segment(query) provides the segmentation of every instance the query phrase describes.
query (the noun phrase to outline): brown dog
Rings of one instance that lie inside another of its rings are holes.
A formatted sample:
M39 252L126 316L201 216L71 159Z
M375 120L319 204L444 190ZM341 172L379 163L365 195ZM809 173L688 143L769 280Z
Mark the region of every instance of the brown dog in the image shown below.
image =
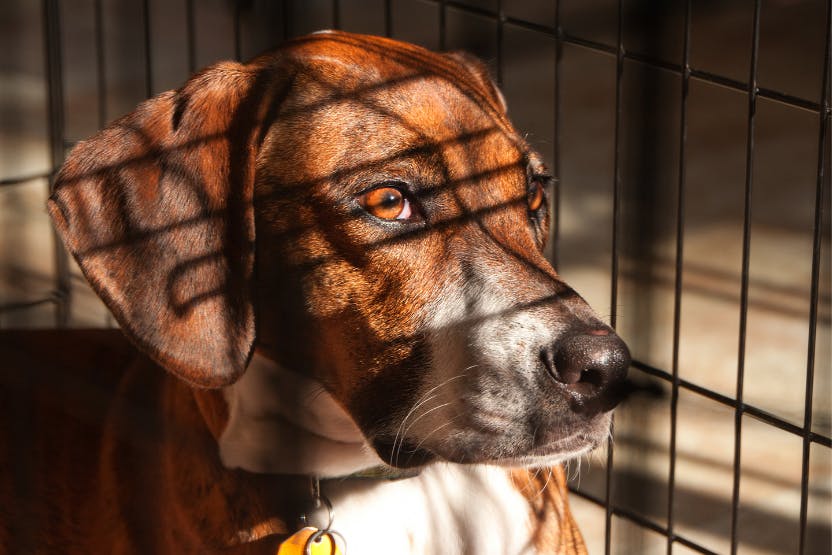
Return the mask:
M57 228L85 274L142 355L114 331L5 333L2 347L10 366L0 392L13 414L3 421L0 538L4 552L86 553L273 552L320 497L307 487L317 480L335 512L332 528L343 535L352 553L579 553L585 550L569 513L561 461L587 452L608 437L609 414L630 360L625 345L558 276L542 255L549 223L546 200L551 181L540 159L511 127L503 100L481 64L461 54L437 54L393 40L324 32L294 41L247 64L221 63L196 74L182 89L160 95L74 149L59 175L49 208Z

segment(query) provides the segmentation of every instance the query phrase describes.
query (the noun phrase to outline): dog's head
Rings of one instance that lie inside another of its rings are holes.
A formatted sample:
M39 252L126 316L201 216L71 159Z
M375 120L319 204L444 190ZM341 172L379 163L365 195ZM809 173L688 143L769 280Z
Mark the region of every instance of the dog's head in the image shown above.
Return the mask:
M515 465L542 465L589 450L605 438L630 357L624 344L560 278L542 255L550 222L551 179L540 158L510 125L502 98L480 63L461 54L436 54L397 41L328 32L300 39L245 65L223 62L196 75L180 90L159 95L73 151L58 178L49 208L59 230L90 282L137 344L164 367L197 387L219 387L233 383L244 372L254 345L283 367L318 380L351 417L382 459L396 466L418 465L437 458L454 462L492 462Z

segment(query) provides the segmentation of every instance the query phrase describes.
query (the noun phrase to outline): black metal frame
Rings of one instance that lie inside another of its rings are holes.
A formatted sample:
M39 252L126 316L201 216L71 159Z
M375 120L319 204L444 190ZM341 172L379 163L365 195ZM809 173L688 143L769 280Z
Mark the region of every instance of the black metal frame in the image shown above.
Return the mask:
M496 21L497 81L503 81L503 29L506 24L548 35L555 40L554 74L555 78L554 167L556 174L560 171L560 62L564 43L613 57L616 61L614 193L611 274L611 325L616 326L619 273L621 210L621 143L622 81L625 61L634 61L678 75L681 81L679 151L677 193L672 367L669 371L635 360L632 367L670 385L671 430L666 527L642 515L612 503L614 452L612 441L608 447L605 496L601 498L577 489L573 492L606 509L605 552L611 553L612 516L620 517L666 537L668 554L675 542L700 553L714 552L677 533L674 526L674 489L676 473L677 410L680 390L686 390L733 409L735 436L731 522L731 553L737 553L742 418L745 414L802 439L802 457L799 553L805 553L806 541L810 445L815 444L832 450L832 437L812 431L812 415L824 207L828 208L829 176L823 174L830 161L830 80L832 9L828 4L826 16L825 63L820 103L758 86L757 79L761 0L755 0L749 80L745 83L690 66L691 0L684 0L684 38L682 63L678 64L625 50L623 42L623 0L618 0L617 45L611 46L568 34L561 25L560 2L556 4L554 21L550 24L508 17L504 11L502 0L497 0L495 11L451 0L423 0L439 7L439 47L446 46L446 11L449 7ZM817 113L819 121L818 158L815 207L804 423L800 427L743 400L746 332L748 307L751 204L755 147L756 108L759 97ZM748 100L745 187L738 364L736 398L732 398L679 377L679 354L684 234L686 150L689 86L693 79L745 93ZM50 181L62 162L67 146L64 130L63 74L61 60L61 29L59 0L43 0L51 169L48 173L0 179L0 188ZM49 303L55 306L55 325L66 326L71 303L70 272L66 253L55 240L56 275L53 291L43 299L1 305L0 313L26 309ZM98 82L98 125L106 124L106 82L101 0L94 1ZM149 0L143 0L146 95L150 96L153 90L152 35ZM194 0L186 0L188 68L196 70ZM243 2L237 2L234 13L234 42L237 59L241 54L240 17ZM393 35L392 0L384 0L385 31L388 36ZM292 2L283 0L284 38L292 35L289 18ZM332 26L340 27L340 1L332 0ZM559 199L553 199L557 210Z

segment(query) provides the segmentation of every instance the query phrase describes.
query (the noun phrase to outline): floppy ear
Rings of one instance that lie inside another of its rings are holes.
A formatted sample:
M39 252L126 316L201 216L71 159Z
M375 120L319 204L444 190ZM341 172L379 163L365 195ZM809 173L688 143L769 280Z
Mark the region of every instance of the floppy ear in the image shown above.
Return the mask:
M48 207L56 227L90 283L137 345L164 367L195 386L219 387L235 381L246 367L255 339L254 315L250 294L254 249L254 222L252 201L256 154L263 117L265 72L235 63L220 63L192 77L181 90L164 93L144 103L100 133L75 147L58 175Z

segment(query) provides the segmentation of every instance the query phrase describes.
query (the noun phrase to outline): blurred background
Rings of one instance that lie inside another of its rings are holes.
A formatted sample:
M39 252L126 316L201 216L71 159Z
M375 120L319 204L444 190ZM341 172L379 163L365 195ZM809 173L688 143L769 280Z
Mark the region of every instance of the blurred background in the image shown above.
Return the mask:
M4 0L0 5L0 328L111 327L113 321L54 238L44 207L51 176L73 145L149 96L180 85L192 71L219 59L245 59L297 35L329 27L390 36L440 50L467 50L485 59L505 93L513 122L542 153L559 180L551 255L559 272L621 333L634 354L631 376L639 387L616 415L613 444L570 467L573 509L592 553L830 553L832 549L832 358L830 246L830 0L488 0L448 1L418 0Z

